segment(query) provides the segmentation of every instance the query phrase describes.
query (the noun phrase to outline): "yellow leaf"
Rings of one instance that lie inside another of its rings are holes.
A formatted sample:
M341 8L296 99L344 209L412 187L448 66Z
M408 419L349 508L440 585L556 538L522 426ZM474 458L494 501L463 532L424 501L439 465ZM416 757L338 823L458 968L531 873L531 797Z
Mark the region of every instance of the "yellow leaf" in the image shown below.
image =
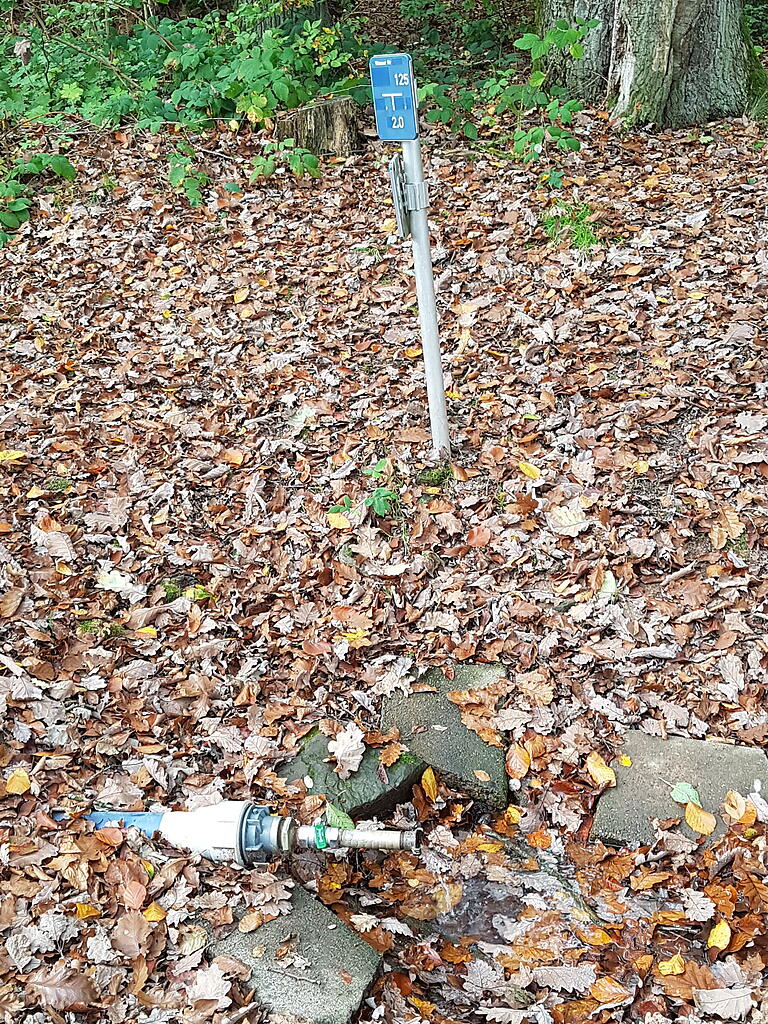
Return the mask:
M588 924L581 928L576 929L578 935L581 940L592 946L600 946L609 944L613 942L611 936L603 929L595 925Z
M608 977L601 977L594 982L590 988L590 995L600 1003L615 1003L620 1002L630 997L630 992L619 983L612 978Z
M674 975L680 975L684 973L685 969L685 961L681 955L677 953L668 960L660 961L658 965L659 971L663 976Z
M635 473L641 475L647 473L650 467L648 461L644 460L639 460L634 463L632 468Z
M632 765L632 759L628 755L624 754L618 758L619 763L624 767L628 767Z
M421 781L422 786L426 794L430 801L434 802L437 796L437 780L434 771L432 767L427 767L422 776Z
M33 485L27 493L25 497L32 499L39 497L47 492L36 485Z
M6 781L6 790L7 794L16 795L20 795L29 791L31 785L29 776L27 772L24 768L20 767L15 769Z
M405 349L405 355L410 359L415 359L419 357L422 353L422 348L418 346L413 346Z
M539 479L541 476L541 471L534 465L528 462L522 461L518 463L518 467L523 474L533 480Z
M482 782L489 782L491 777L486 771L480 770L473 770L473 774Z
M336 512L326 514L328 521L331 527L335 529L351 529L351 524L349 520L344 514Z
M685 818L686 822L693 831L703 835L711 835L717 824L715 816L694 803L688 802L685 808Z
M139 628L135 631L137 635L140 635L152 637L157 637L157 628L149 626Z
M616 787L616 776L614 771L597 751L591 751L586 760L586 766L589 773L595 783L602 786L605 785L612 787Z
M707 947L723 950L729 945L731 938L731 929L727 921L721 920L711 929L707 942Z
M100 916L101 911L96 907L92 905L84 903L76 903L76 917L82 920L86 920L91 918Z
M151 922L158 922L164 920L166 916L166 910L156 902L154 901L142 912L145 919Z
M388 235L394 233L397 229L397 221L393 218L388 218L383 220L381 224L381 228L383 232Z
M734 820L739 821L743 818L747 810L747 804L746 800L741 794L731 789L726 795L723 804L723 809L726 814Z
M245 287L240 289L234 293L233 302L236 304L242 303L249 295L249 288Z
M0 450L0 462L17 462L28 457L26 452L18 450Z

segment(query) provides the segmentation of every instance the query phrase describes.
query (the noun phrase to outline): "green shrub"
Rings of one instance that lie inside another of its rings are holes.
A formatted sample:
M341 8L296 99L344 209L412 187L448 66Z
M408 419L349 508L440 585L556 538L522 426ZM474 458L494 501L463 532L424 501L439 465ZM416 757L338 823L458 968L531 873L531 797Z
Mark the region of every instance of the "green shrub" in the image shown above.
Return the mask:
M279 109L294 108L322 93L359 84L361 79L352 77L352 60L361 51L358 41L344 27L324 27L320 21L305 21L293 30L263 27L282 6L275 3L239 3L230 11L213 10L199 18L143 18L138 10L128 31L119 31L127 8L141 8L140 0L70 2L44 5L41 18L21 23L15 33L0 36L0 117L46 117L57 111L77 115L93 123L112 125L132 119L141 129L158 130L163 123L201 124L216 118L238 118L261 124Z
M746 0L744 7L744 15L746 27L749 31L753 41L759 43L768 43L768 3L764 0Z
M15 163L0 180L0 246L7 243L20 226L29 219L32 204L33 186L36 182L38 187L51 177L72 180L76 177L76 168L61 154L40 153L22 159Z

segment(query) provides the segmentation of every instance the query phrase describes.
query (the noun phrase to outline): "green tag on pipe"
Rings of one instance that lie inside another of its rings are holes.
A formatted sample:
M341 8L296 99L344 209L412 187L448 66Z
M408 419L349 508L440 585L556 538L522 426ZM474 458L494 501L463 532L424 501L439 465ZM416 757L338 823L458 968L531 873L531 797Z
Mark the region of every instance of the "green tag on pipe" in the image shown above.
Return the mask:
M319 851L328 847L328 842L326 834L326 826L321 823L314 826L315 834L315 846Z

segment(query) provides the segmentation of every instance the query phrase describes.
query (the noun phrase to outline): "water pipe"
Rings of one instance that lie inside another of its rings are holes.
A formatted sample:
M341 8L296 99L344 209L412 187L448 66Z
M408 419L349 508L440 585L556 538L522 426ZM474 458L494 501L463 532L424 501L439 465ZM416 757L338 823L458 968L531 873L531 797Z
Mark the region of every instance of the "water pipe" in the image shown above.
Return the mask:
M133 826L150 838L158 833L173 845L199 854L215 862L233 861L243 867L250 867L282 854L289 854L298 849L328 850L355 849L419 851L418 830L341 829L323 824L301 826L291 817L272 814L270 808L245 801L224 801L217 804L192 811L140 812L135 813L112 810L91 812L83 816L101 828L110 825Z

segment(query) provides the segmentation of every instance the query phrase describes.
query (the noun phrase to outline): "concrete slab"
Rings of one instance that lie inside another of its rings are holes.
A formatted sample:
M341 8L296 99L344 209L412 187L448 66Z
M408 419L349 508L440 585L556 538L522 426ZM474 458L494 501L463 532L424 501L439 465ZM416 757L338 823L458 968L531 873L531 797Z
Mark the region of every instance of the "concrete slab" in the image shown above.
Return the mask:
M454 678L450 680L438 669L430 670L420 681L435 687L436 692L419 692L406 696L396 695L385 699L382 715L382 729L387 730L394 725L400 729L401 740L412 754L431 766L453 787L497 808L504 808L509 801L509 789L505 766L505 753L503 749L490 746L462 723L460 709L445 696L451 690L478 689L507 674L501 665L465 664L456 668Z
M291 912L246 934L235 931L224 939L213 942L208 954L211 959L224 954L235 957L252 968L251 978L241 983L246 990L255 989L259 1003L266 1009L275 1024L284 1017L293 1022L310 1022L314 1024L347 1024L358 1008L377 972L381 958L371 947L319 901L298 885L293 891ZM289 939L291 950L287 956L276 956ZM305 969L300 965L308 960Z
M685 781L697 789L704 808L717 816L719 825L712 838L722 835L725 828L719 809L727 792L734 789L746 796L753 788L756 779L762 779L764 792L768 785L768 761L760 749L715 743L709 740L692 740L676 737L663 740L640 731L626 733L623 751L631 760L631 765L624 767L616 759L612 762L618 785L601 796L592 828L592 836L605 842L634 848L653 843L656 835L651 819L683 818L685 809L670 798L671 785ZM690 838L699 838L684 822L678 829Z
M359 768L345 781L334 771L334 762L325 762L329 756L327 737L315 729L302 739L299 755L277 770L281 777L294 781L309 775L314 783L312 794L325 794L329 801L354 818L365 818L384 815L399 802L409 799L413 784L418 781L426 766L418 757L406 754L382 772L378 749L368 748Z

